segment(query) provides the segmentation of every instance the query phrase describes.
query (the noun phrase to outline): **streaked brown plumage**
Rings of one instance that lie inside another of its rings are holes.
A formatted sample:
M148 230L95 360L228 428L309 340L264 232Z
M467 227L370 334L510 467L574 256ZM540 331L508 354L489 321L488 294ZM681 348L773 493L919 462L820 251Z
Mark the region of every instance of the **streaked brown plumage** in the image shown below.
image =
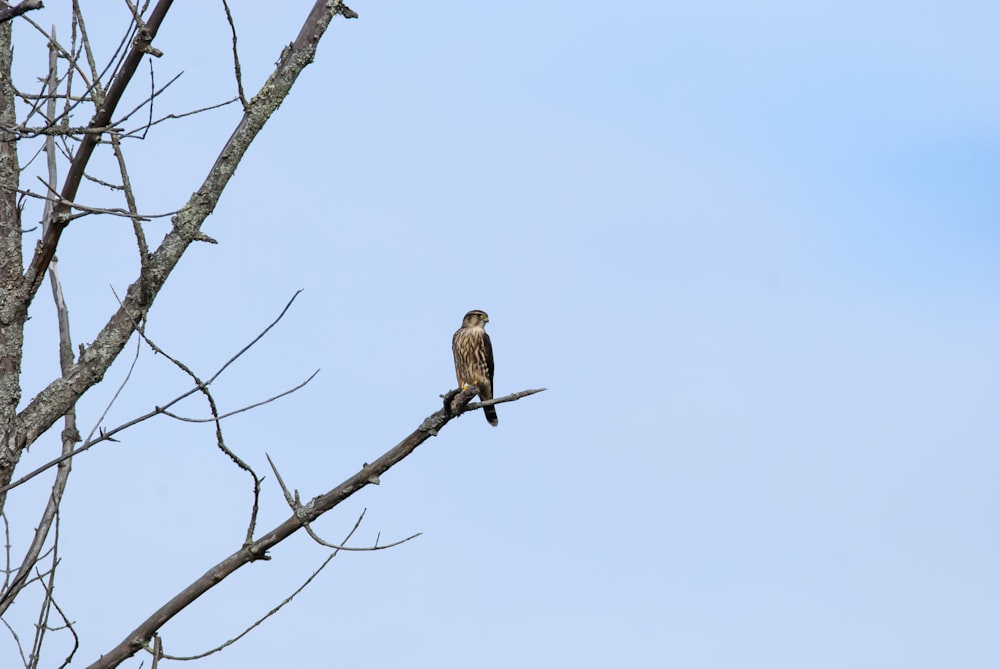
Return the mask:
M480 310L472 310L465 315L461 328L454 333L452 344L457 380L461 390L470 385L478 386L480 401L493 399L494 358L490 339L484 328L489 319L488 315ZM498 417L494 406L488 406L483 408L488 422L494 426L498 425Z

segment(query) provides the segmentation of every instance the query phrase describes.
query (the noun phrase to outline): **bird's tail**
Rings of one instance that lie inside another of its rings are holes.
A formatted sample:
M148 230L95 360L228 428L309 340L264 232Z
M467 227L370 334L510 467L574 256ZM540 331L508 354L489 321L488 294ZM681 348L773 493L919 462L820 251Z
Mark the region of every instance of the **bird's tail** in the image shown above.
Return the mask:
M487 421L493 426L498 426L498 418L495 406L490 405L483 408Z

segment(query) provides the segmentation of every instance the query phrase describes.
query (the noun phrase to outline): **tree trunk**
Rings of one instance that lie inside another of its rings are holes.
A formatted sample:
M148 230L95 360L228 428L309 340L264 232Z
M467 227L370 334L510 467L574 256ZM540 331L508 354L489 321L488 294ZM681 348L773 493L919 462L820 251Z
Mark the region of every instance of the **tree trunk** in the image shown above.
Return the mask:
M0 129L0 486L9 483L24 445L17 431L17 407L21 397L20 376L24 324L26 313L21 297L23 268L22 251L22 228L17 200L19 173L16 138ZM0 24L0 128L16 126L14 92L11 77L12 63L11 22ZM0 493L0 512L4 507L6 493Z

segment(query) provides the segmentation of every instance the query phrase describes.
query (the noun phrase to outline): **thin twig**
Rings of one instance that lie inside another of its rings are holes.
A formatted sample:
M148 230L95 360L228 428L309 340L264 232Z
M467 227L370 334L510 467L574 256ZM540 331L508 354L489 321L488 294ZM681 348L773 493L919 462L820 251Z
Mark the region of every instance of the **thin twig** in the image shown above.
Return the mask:
M45 594L39 612L38 620L35 626L35 635L32 652L29 658L31 666L34 669L38 667L45 634L52 629L49 625L49 618L54 600L54 581L59 560L57 552L58 540L58 531L56 531L52 554L52 566L47 574L48 584L35 567L36 571Z
M136 350L125 376L104 408L101 414L95 422L84 441L84 446L91 444L94 434L100 430L100 426L130 380L136 366L141 350L141 341L137 339L136 344ZM105 437L106 433L102 432L101 437L98 441L106 440L112 440L110 436ZM81 446L68 456L71 457L84 448Z
M184 72L180 72L171 79L163 86L159 90L154 89L147 98L138 104L130 111L116 121L112 122L111 125L116 126L121 126L130 118L148 104L150 105L150 110L149 117L151 123L152 115L152 104L155 99L182 76ZM151 70L151 78L152 76L152 68ZM150 124L147 121L147 126Z
M0 512L0 518L2 518L4 526L5 550L5 556L4 579L2 589L6 590L9 584L10 578L12 572L11 561L11 555L10 526L5 511Z
M139 251L140 267L140 276L146 276L148 269L148 260L149 254L148 247L137 208L135 199L121 146L120 140L117 134L112 134L111 139L113 151L118 163L123 185L122 187L131 218L134 233Z
M192 418L178 415L166 410L161 411L163 414L171 418L184 422L198 423L213 422L216 420L222 420L237 414L251 410L267 404L298 391L306 385L321 371L317 369L305 380L299 384L283 392L263 400L226 413L219 415L217 419L215 417L207 418Z
M279 314L261 333L234 355L206 382L210 385L225 369L259 341L282 319L303 289L298 289L293 295Z
M5 618L0 617L0 621L4 624L12 636L14 640L21 658L22 662L27 669L29 666L28 660L24 652L19 636L11 625L7 622Z
M52 579L46 592L47 600L63 620L63 626L55 629L68 629L73 639L73 646L68 655L60 666L59 669L69 665L73 658L79 647L79 638L74 628L72 623L58 604L55 599L54 594L54 580L56 565L58 558L56 550L53 550L53 557ZM60 523L61 517L57 512L55 526L54 549L58 546L59 542ZM38 658L40 659L40 647Z
M90 79L93 83L91 91L95 107L99 107L103 102L105 97L104 88L101 83L102 78L114 61L115 55L110 59L104 70L99 73L83 14L78 0L73 0L73 10L74 16L79 26L83 52L86 56L86 60L90 70Z
M26 196L51 202L55 204L64 206L68 209L76 209L86 214L109 215L132 219L137 218L141 221L148 221L159 218L167 218L176 214L180 210L157 214L134 214L125 209L119 208L98 208L64 200L59 197L49 197L37 194L29 190L20 189L16 191ZM36 178L51 191L55 190L40 177ZM67 220L80 216L65 215Z
M245 96L242 81L241 68L238 54L237 43L237 33L232 15L227 0L222 0L222 2L231 31L232 35L232 45L235 75L238 91L238 97L245 111L250 106Z
M120 133L123 139L132 139L137 137L142 140L146 135L146 131L150 128L166 121L179 119L227 106L239 99L235 97L228 100L215 104L182 113L174 113L168 114L137 128Z

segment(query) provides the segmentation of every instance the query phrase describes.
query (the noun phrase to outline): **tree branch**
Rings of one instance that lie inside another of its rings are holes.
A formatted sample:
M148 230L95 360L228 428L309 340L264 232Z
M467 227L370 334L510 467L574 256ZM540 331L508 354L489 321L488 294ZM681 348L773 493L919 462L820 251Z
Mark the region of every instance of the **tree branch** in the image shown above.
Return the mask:
M43 8L43 4L41 0L24 0L16 5L0 10L0 23L9 21L29 11Z
M243 547L212 567L145 620L116 646L91 665L89 669L107 669L117 666L149 643L155 633L168 621L210 589L241 567L254 561L267 558L267 551L373 482L392 467L406 457L458 415L467 411L463 404L473 396L468 390L457 394L451 405L440 409L426 418L416 430L372 463L364 465L359 471L329 491L312 499L286 520L250 544ZM517 397L541 391L537 390L517 393L494 402L514 401Z

